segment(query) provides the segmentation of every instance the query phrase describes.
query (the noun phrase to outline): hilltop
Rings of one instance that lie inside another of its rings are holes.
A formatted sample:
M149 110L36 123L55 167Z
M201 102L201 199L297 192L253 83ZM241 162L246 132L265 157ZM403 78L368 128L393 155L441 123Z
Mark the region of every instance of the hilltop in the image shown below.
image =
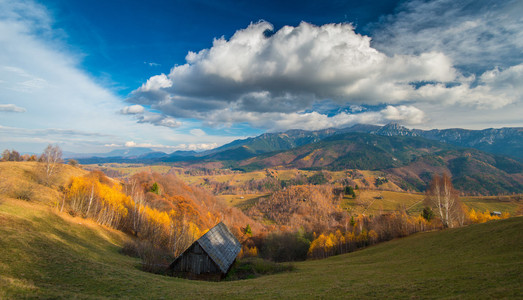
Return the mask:
M49 187L39 183L37 179L37 162L0 162L0 196L5 195L9 197L49 204L56 204L57 199L60 199L59 193L56 188ZM81 176L87 174L87 171L77 167L73 167L69 165L60 165L61 169L55 181L56 186L65 186L72 176Z

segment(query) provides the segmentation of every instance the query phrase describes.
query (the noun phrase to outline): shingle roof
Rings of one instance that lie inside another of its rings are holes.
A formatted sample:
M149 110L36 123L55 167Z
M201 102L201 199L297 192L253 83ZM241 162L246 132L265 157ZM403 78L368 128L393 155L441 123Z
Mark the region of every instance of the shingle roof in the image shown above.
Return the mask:
M241 249L241 245L224 223L221 222L211 229L198 240L197 241L205 251L219 267L223 273L227 273L227 272Z

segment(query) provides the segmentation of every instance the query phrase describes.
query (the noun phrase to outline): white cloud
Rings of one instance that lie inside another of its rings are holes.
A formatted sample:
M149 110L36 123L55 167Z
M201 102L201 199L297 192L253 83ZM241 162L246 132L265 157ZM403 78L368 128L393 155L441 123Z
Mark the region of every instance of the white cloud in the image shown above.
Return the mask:
M197 136L199 137L204 136L206 135L205 131L201 130L203 129L195 128L197 129L192 129L190 130L190 134L195 135L193 136Z
M165 74L160 74L162 75L158 75L154 76L147 80L147 81L140 89L145 92L150 91L154 91L158 89L164 88L168 88L172 86L172 82L169 80Z
M141 123L150 123L156 126L162 126L170 128L175 128L179 127L183 124L172 117L160 114L150 113L148 113L138 117L138 122Z
M176 150L194 150L192 151L209 150L218 147L218 143L207 143L187 144L171 145L167 145L147 143L137 143L133 141L127 141L123 146L129 148L149 148L167 150L175 151ZM123 145L111 144L106 145L106 147L121 147Z
M406 106L402 105L396 107L392 106L388 106L384 109L380 111L381 116L383 120L390 121L398 122L410 125L420 124L425 121L426 117L424 112L417 108L413 106Z
M139 105L130 105L132 106L127 106L121 109L121 113L126 115L129 114L143 114L145 110L143 106Z
M162 65L157 63L151 62L145 62L144 60L144 64L145 64L151 67L157 67Z
M51 15L45 7L33 1L14 1L0 0L0 88L1 97L21 109L27 109L24 114L4 113L0 119L0 125L5 127L0 131L0 147L16 149L20 151L40 151L49 143L59 143L65 150L81 152L90 152L102 150L105 144L123 144L124 140L134 139L139 140L141 136L160 144L165 142L167 136L173 135L172 128L180 124L171 117L166 116L155 121L165 126L155 127L148 124L138 124L134 118L117 113L123 107L123 101L109 90L101 86L81 69L80 57L69 50L63 39L64 35L60 29L55 29ZM136 108L129 108L127 112L136 112ZM35 134L42 134L41 138Z
M201 120L210 125L231 124L244 121L252 126L271 130L297 128L313 128L343 125L357 120L364 122L400 121L405 124L418 124L430 118L430 112L420 110L419 106L424 103L448 106L467 106L473 110L485 108L497 109L521 100L521 94L511 86L501 85L501 77L511 73L515 84L519 83L521 78L515 69L510 68L499 71L492 69L479 76L465 76L455 69L452 59L442 52L428 48L416 53L398 54L386 54L373 48L369 37L356 34L351 24L329 24L317 26L302 22L298 27L285 26L269 37L264 33L274 28L269 22L259 22L236 32L228 41L224 38L215 39L211 48L187 53L186 64L173 67L168 75L162 74L154 76L133 93L128 102L149 105L167 115L179 118L192 118ZM310 110L322 102L332 102L352 107L389 105L387 109L378 113L366 112L351 114L341 113L331 116ZM492 75L500 80L489 80Z
M418 89L417 92L420 98L439 104L454 105L458 104L481 109L499 109L511 104L523 101L523 63L509 68L505 70L500 70L497 68L485 72L477 79L474 87L470 81L466 79L459 85L448 87L442 83L426 85Z
M144 85L135 91L129 101L142 104L148 104L173 116L188 117L198 112L204 115L209 111L227 108L243 111L260 111L296 112L310 107L313 102L328 99L341 103L368 104L395 103L408 100L415 88L409 82L418 81L453 81L457 75L449 59L440 53L432 52L414 56L387 56L370 47L370 38L356 34L351 24L327 24L320 27L303 22L297 27L286 26L267 38L264 31L274 29L268 22L259 22L236 32L229 41L222 38L214 40L212 48L203 50L197 53L189 52L186 58L187 64L173 67L169 75L163 74L151 77Z
M288 113L270 112L266 113L252 112L241 112L226 110L216 112L208 121L210 126L220 124L249 123L256 127L270 130L271 131L282 131L291 128L297 129L314 130L335 127L347 127L358 123L371 124L386 124L391 122L395 122L406 125L416 125L426 121L427 117L423 111L413 106L407 106L401 105L396 107L390 106L378 111L367 111L354 114L343 112L331 116L313 111L305 113Z
M132 106L127 106L121 109L120 113L124 115L136 115L136 119L138 120L138 123L148 123L152 124L156 126L161 126L171 128L175 128L179 127L183 124L172 117L161 114L146 112L144 107L140 105L130 105Z
M26 109L22 107L19 107L14 104L0 104L0 112L16 112L21 113L26 112Z
M218 145L217 143L200 143L196 144L181 144L177 146L176 146L172 149L180 150L191 151L210 150L215 148L219 146Z

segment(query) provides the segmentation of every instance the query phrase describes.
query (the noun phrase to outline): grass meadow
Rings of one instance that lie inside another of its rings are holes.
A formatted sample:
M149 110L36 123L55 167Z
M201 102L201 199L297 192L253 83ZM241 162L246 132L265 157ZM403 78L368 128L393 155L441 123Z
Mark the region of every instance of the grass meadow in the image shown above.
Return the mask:
M120 254L119 249L127 237L121 233L95 224L87 220L58 213L55 208L17 199L3 198L0 205L0 299L34 298L134 298L138 299L185 298L243 299L248 298L373 298L377 297L416 298L523 298L521 282L523 282L523 217L514 218L443 231L423 233L373 246L359 251L326 259L295 263L295 271L240 281L214 282L191 281L147 273L139 270L140 260Z

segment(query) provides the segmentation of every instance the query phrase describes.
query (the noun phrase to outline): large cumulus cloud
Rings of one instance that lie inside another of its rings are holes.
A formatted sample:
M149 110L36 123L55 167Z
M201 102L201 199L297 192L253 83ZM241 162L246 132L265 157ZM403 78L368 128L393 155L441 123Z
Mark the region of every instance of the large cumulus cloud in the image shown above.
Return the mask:
M286 26L275 32L271 23L261 21L236 32L230 39L221 38L215 39L211 48L189 53L186 57L186 64L173 67L169 73L154 76L132 93L129 102L148 106L172 117L200 119L211 125L239 123L247 123L255 127L276 130L294 128L312 128L349 125L356 122L381 123L396 121L405 124L421 124L426 118L426 114L416 106L420 103L427 103L497 108L514 102L521 98L521 92L504 96L496 86L488 85L507 72L503 70L490 70L493 78L486 72L478 81L472 76L464 76L454 68L452 60L442 52L429 51L415 54L388 55L373 48L369 37L357 34L351 24L329 24L317 26L303 22L298 27ZM342 105L364 105L368 107L388 105L386 109L355 113L341 112L335 115L310 109L325 101L333 102Z

